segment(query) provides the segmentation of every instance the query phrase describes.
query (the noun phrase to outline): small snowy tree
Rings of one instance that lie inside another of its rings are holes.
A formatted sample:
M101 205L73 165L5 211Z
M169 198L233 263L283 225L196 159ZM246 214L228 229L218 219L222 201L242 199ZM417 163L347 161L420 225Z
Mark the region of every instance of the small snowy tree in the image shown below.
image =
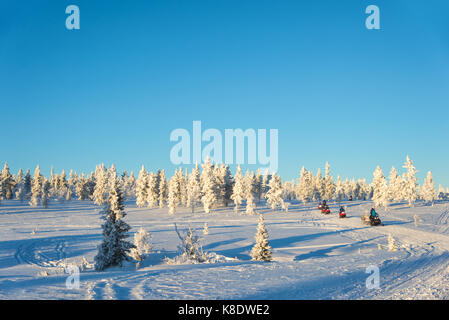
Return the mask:
M109 175L109 183L108 187L109 191L108 198L104 205L103 214L103 218L106 222L102 225L103 233L103 242L98 248L98 253L95 257L95 269L100 271L111 266L121 266L124 260L128 260L128 255L131 249L136 247L125 239L129 237L128 232L131 228L128 224L123 221L123 217L125 217L123 193L121 189L121 184L114 167L113 167L108 171Z
M183 236L178 230L175 223L175 229L178 236L181 242L178 248L181 253L181 260L192 261L196 263L198 262L200 263L208 261L207 254L203 250L200 242L200 238L196 235L190 226L187 231Z
M389 196L388 187L387 182L379 165L377 167L373 174L373 180L372 184L373 188L373 197L372 199L374 203L375 207L381 207L381 206L385 208L385 210L387 209L389 201L388 202Z
M256 178L253 172L251 172L252 173L245 176L245 181L246 187L245 185L246 195L246 214L252 215L256 213L255 212L256 202L255 202L257 194L257 183Z
M166 175L164 170L161 170L159 173L159 200L158 198L159 203L159 207L162 208L166 205L167 199L168 188L167 183Z
M176 208L178 207L180 199L178 183L176 175L175 175L169 180L168 191L168 198L167 203L169 211L168 210L169 214L173 214L176 212Z
M148 174L143 164L140 171L136 182L136 206L141 207L145 206L147 200L148 186Z
M422 188L422 196L424 201L428 204L430 203L432 206L436 197L436 192L431 172L429 171L425 180L424 184Z
M259 220L257 232L255 237L256 243L251 251L251 256L253 260L260 261L272 261L272 254L268 239L268 233L264 223L263 215L259 215Z
M344 198L345 193L344 191L344 187L340 177L339 175L337 178L335 190L335 199L339 205Z
M138 261L140 261L144 260L147 255L151 252L151 235L149 232L142 228L140 228L134 235L134 244L135 248L130 249L130 256L134 259Z
M231 199L233 200L235 205L234 209L235 213L239 211L240 206L245 198L245 180L243 174L242 175L240 164L237 168L234 178L234 183L232 191Z
M193 214L195 210L195 209L201 198L200 174L200 172L197 164L189 176L187 192L188 196L188 205L191 209Z
M43 178L43 177L40 172L40 168L38 164L35 170L34 177L32 181L31 188L31 193L30 206L34 207L38 205L40 201L41 197Z
M396 251L398 248L395 240L391 234L389 234L388 239L388 250L391 251Z
M158 177L155 173L151 172L148 177L147 199L147 203L149 208L153 208L157 206L158 204L158 200L159 196L158 191Z
M268 185L269 189L266 194L267 202L270 206L272 210L274 210L280 205L281 207L283 202L282 193L282 182L280 176L279 176L275 173L274 173Z
M415 202L417 198L417 182L416 173L418 172L415 168L413 164L413 162L407 155L406 160L406 161L403 167L408 170L407 171L405 175L406 180L404 186L404 197L408 202L410 207L413 207Z
M322 198L327 201L331 200L334 196L335 189L335 185L333 181L333 179L330 174L330 166L328 162L326 162L325 169L325 176L323 181L324 187L324 193Z
M208 225L207 221L204 225L203 229L203 233L204 235L208 235L209 233Z
M202 189L202 196L201 200L203 204L204 211L207 213L210 213L217 203L218 193L217 187L213 171L213 165L211 162L210 158L207 158L205 163L202 166L203 169L201 177Z
M98 205L103 205L105 198L107 190L106 187L107 187L108 179L104 165L105 164L100 164L102 165L97 166L95 172L95 182L96 180L93 196L94 203Z
M3 170L1 175L1 179L0 179L3 186L3 197L6 199L12 199L14 194L14 190L16 183L13 177L10 172L9 167L7 162L5 162Z
M50 190L51 186L50 181L44 178L42 185L41 198L41 203L44 208L47 208L50 198Z

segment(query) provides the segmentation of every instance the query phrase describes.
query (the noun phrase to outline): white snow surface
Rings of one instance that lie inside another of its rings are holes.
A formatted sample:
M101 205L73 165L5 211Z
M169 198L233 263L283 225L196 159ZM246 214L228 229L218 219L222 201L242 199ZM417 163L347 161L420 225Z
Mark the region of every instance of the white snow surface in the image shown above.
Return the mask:
M0 206L0 299L449 299L449 202L438 202L433 206L426 206L419 201L413 209L404 203L390 205L388 211L378 210L384 226L372 227L361 224L361 215L373 206L371 201L349 201L341 203L347 206L348 218L339 220L337 204L330 202L331 215L323 215L316 209L317 203L302 204L299 200L291 202L288 212L271 210L263 203L256 208L256 214L263 214L273 254L273 262L251 262L250 253L258 225L258 215L246 216L242 207L241 214L233 212L233 207L219 208L208 214L201 210L192 214L188 208L178 208L174 215L169 215L166 208L138 208L133 200L127 200L125 221L132 226L129 241L141 226L152 234L152 252L138 265L131 262L100 272L93 270L93 259L102 240L101 231L100 207L88 201L51 202L47 209L29 206L16 200L4 200ZM168 264L166 258L176 258L179 241L174 228L175 222L180 230L191 226L202 239L203 249L215 258L208 263L196 264L190 263ZM82 267L79 289L67 289L64 268L72 263ZM378 266L380 271L380 289L366 289L366 279L371 275L364 272L371 265ZM388 234L394 237L398 251L388 251ZM210 233L203 236L202 229L207 221ZM418 215L418 227L415 226L414 215Z

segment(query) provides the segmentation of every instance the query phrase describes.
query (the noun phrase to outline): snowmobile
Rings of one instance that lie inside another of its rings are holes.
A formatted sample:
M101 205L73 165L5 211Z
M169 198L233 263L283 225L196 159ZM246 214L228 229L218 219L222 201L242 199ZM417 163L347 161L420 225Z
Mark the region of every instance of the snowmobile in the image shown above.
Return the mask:
M341 207L340 210L339 214L339 218L344 218L346 217L346 213L343 207Z
M330 210L328 206L327 205L323 205L321 211L323 214L330 214Z
M378 225L382 226L384 225L381 221L377 213L374 215L370 214L366 214L362 215L361 220L362 218L362 223L368 225L372 226L376 226Z
M321 200L318 206L318 210L323 210L323 208L327 206L326 202L324 199L321 203Z

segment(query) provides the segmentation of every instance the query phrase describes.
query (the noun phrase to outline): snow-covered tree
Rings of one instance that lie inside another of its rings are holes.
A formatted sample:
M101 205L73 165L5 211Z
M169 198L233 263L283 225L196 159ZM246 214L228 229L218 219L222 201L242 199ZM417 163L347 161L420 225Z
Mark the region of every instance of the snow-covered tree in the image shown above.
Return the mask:
M252 215L255 214L256 201L257 191L257 184L256 177L252 171L251 173L245 176L245 181L246 187L245 185L246 195L246 214Z
M50 193L51 185L49 181L49 180L44 178L43 181L42 186L41 199L41 203L44 208L47 208L50 198Z
M300 200L304 203L311 202L313 199L315 187L314 189L314 180L313 173L310 172L305 169L305 167L302 167L300 174L299 180L297 184L295 192L296 196L296 198Z
M179 205L180 200L179 187L179 183L175 174L169 181L168 186L168 196L167 203L169 211L168 210L169 214L174 214L176 211L176 209Z
M213 171L213 165L211 162L210 158L207 158L205 162L202 166L203 169L201 177L202 189L202 196L201 200L203 204L204 210L206 213L210 213L211 211L217 204L218 192Z
M319 201L322 199L323 199L325 191L324 187L324 181L322 177L320 167L317 171L316 178L315 176L314 183L314 189L313 200L318 201Z
M158 200L159 196L158 191L158 175L152 172L151 172L148 177L147 199L147 203L149 208L153 208L157 206L158 204Z
M203 233L204 235L208 235L209 233L208 223L206 222L204 225L203 229Z
M395 240L391 234L389 234L388 237L388 250L391 251L397 251L398 248Z
M103 214L103 218L106 222L102 225L103 233L103 242L98 248L98 253L95 257L95 270L103 270L108 267L113 266L121 266L124 260L128 260L128 255L131 249L136 247L125 239L129 237L128 232L131 228L123 219L126 215L124 208L124 203L123 192L121 189L121 184L114 167L107 171L109 176L108 187L109 192L107 200L104 205Z
M18 173L16 178L15 195L16 199L20 200L21 202L24 200L25 196L24 189L24 184L23 171L21 168Z
M41 197L43 180L43 177L40 172L40 168L38 164L35 170L34 175L34 179L33 177L31 188L31 193L30 206L34 207L38 205L40 201Z
M386 211L389 202L389 195L387 182L379 165L377 167L373 174L373 180L372 184L373 188L373 197L372 199L376 207L384 207Z
M134 235L134 243L133 241L135 248L130 249L130 256L134 259L138 261L140 261L144 260L146 256L150 253L152 248L151 243L151 235L149 232L142 228L140 228Z
M85 178L84 173L82 173L80 177L77 180L77 182L75 188L76 194L78 198L78 200L87 200L89 197L88 183L88 179Z
M428 173L421 191L422 191L422 195L423 199L426 203L431 203L433 206L434 201L436 198L436 192L431 172L430 170Z
M220 166L215 166L214 171L214 175L218 190L218 201L226 207L231 200L232 190L233 185L232 176L228 165L221 164Z
M143 164L142 166L138 176L136 183L136 206L141 207L145 206L147 200L148 190L148 174Z
M15 182L10 172L9 167L7 162L5 162L3 170L1 174L1 179L0 179L3 186L3 197L6 199L12 199L14 194Z
M237 168L234 178L234 183L232 191L231 199L233 200L235 205L234 210L236 212L238 212L243 200L245 199L246 192L245 187L245 180L243 174L242 175L240 164Z
M28 169L24 178L23 189L24 199L30 199L31 195L32 184L32 180L30 172L30 170Z
M340 176L338 176L337 179L335 187L335 199L338 203L339 205L342 200L343 200L345 195L343 183L342 182Z
M402 195L401 184L401 177L399 176L397 171L394 165L391 169L389 177L389 200L397 202L401 200Z
M272 176L268 185L268 190L266 193L267 202L270 206L272 210L275 210L278 206L282 206L283 201L282 194L282 182L280 176L275 173Z
M166 205L167 199L168 188L166 176L164 170L160 170L159 173L159 195L158 197L159 207L162 208Z
M200 173L200 171L198 165L196 165L189 176L187 192L188 196L188 205L191 209L193 214L194 212L196 207L200 201L201 199Z
M257 232L255 237L256 243L251 251L251 256L253 260L260 261L272 261L272 256L271 247L269 243L267 230L265 226L263 216L259 214L259 220Z
M410 207L413 207L415 202L417 198L417 182L416 173L418 172L415 168L413 164L413 162L407 155L406 160L406 161L403 167L408 171L405 174L406 182L405 180L404 191L404 199L408 201Z
M103 205L104 201L105 202L107 190L108 181L108 177L105 169L104 164L103 164L96 166L95 175L95 182L96 180L93 196L94 203L98 205Z
M334 196L335 186L332 176L330 174L330 166L328 162L326 162L325 169L325 176L323 181L324 187L324 193L322 198L327 201L331 200Z

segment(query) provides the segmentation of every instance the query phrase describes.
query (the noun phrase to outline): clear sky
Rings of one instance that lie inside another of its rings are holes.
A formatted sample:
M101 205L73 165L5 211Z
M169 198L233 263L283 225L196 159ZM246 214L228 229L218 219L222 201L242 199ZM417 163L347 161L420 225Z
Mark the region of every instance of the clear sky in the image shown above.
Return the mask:
M93 0L49 1L0 1L0 81L1 135L0 162L7 160L14 171L20 168L34 168L38 162L46 175L52 165L58 173L64 168L88 172L98 163L115 163L119 170L137 171L142 163L150 170L165 168L171 176L174 167L170 162L170 132L177 128L191 129L193 120L201 120L204 128L279 129L279 172L285 180L297 177L302 165L314 172L329 160L333 176L371 178L376 165L380 165L387 176L392 165L400 169L408 153L419 171L420 183L428 170L432 170L436 182L449 187L449 128L449 0L370 0L319 1L277 0L219 0L97 1ZM65 7L71 4L80 6L81 30L67 30ZM379 6L381 30L367 30L365 8L371 4Z

